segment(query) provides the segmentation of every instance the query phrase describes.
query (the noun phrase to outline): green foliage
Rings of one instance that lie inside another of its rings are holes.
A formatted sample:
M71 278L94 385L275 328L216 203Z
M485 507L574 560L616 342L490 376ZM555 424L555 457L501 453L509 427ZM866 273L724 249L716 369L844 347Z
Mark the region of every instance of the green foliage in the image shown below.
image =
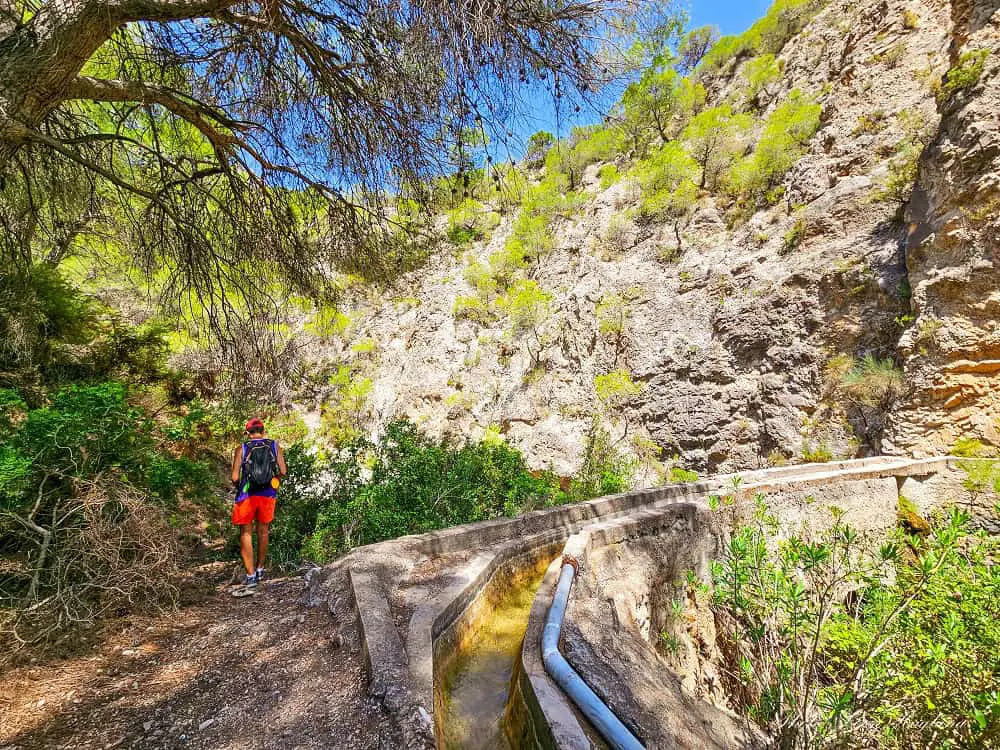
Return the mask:
M79 381L98 382L112 378L129 378L146 382L164 375L167 324L154 320L138 326L125 323L119 316L79 290L54 267L38 263L25 270L13 270L0 274L0 378L17 387L54 386Z
M829 447L825 442L821 442L817 445L813 446L812 444L807 442L803 447L801 454L802 460L807 463L825 463L833 460L833 454Z
M341 312L337 308L330 306L320 306L305 325L305 329L324 339L336 337L346 337L354 321L350 316Z
M897 156L889 161L889 172L881 188L877 188L873 193L873 199L878 200L889 200L899 203L905 203L908 199L916 181L919 169L919 159L923 149L919 144L906 143Z
M364 433L367 427L369 412L369 403L368 398L373 386L371 379L359 374L349 365L341 365L335 374L330 377L329 384L333 389L332 395L323 405L321 412L321 422L324 435L334 446L342 446L350 443Z
M688 151L701 168L700 186L713 191L718 184L720 176L728 171L735 159L742 153L753 122L749 114L735 114L729 105L723 105L704 110L693 117L680 136Z
M630 300L626 295L615 293L604 293L595 305L595 313L598 323L599 335L619 340L625 335L631 312L631 305Z
M781 79L783 66L781 61L776 60L774 54L766 53L753 58L745 63L742 68L742 73L747 82L746 97L749 102L757 102L760 96L770 84L777 82Z
M766 120L763 131L752 154L736 162L729 173L728 186L731 193L759 205L767 199L769 193L788 169L792 167L805 152L805 146L819 127L820 122L821 106L795 88L782 104L778 106Z
M552 133L545 131L539 131L530 136L528 141L525 156L525 163L530 168L537 168L543 166L547 153L556 144L556 138Z
M687 470L682 467L671 467L670 474L670 481L677 484L698 482L699 476L697 472L693 470Z
M0 553L5 574L0 577L0 596L6 607L0 611L0 630L13 647L47 646L73 638L117 607L140 608L170 599L174 591L170 577L177 568L178 554L166 518L180 509L210 509L215 479L209 465L161 448L164 440L154 423L128 401L126 386L108 381L100 384L67 386L54 393L44 407L31 409L11 391L0 391L3 424L0 428Z
M966 437L962 437L956 440L951 450L949 451L950 455L968 458L983 458L988 457L990 452L986 445L978 439Z
M616 448L607 430L602 427L599 421L595 416L588 431L584 454L584 461L579 474L571 483L569 493L571 499L580 500L592 497L618 493L629 489L636 467L635 462L628 458Z
M864 113L858 117L858 124L852 132L852 134L856 135L864 133L876 133L884 130L887 124L887 117L884 110L879 109L871 112Z
M901 43L893 46L881 52L874 55L872 59L875 63L880 63L891 69L895 68L906 54L906 45Z
M717 28L713 26L704 26L689 31L682 39L678 47L678 60L676 64L677 69L685 73L690 73L696 69L702 60L719 38L719 33Z
M639 207L639 216L646 220L656 221L683 214L694 204L697 198L697 186L695 182L699 172L699 166L679 141L671 141L655 151L648 158L637 163L633 171L642 191L642 200Z
M944 103L948 101L957 93L972 87L978 83L989 55L989 49L980 49L962 53L959 58L958 63L948 71L937 93L938 103Z
M775 0L765 15L754 23L747 31L740 35L721 37L702 59L698 70L702 72L711 72L721 68L731 61L747 55L778 54L789 39L800 31L823 5L822 0Z
M504 295L499 300L500 309L508 315L512 329L514 333L536 329L548 316L553 295L540 287L533 279L519 279L513 283Z
M782 254L786 254L791 252L796 249L806 234L807 226L805 218L800 216L793 223L789 230L784 233L782 240Z
M707 96L703 85L688 76L682 76L671 66L662 64L652 66L644 72L639 81L630 84L623 94L619 105L621 126L638 153L644 155L653 144L670 140L683 128L692 115L702 107Z
M777 522L759 499L755 521L734 531L721 559L712 563L716 613L731 625L722 635L727 660L728 692L740 710L789 748L877 746L887 748L925 747L987 747L1000 717L1000 697L996 691L1000 637L1000 572L993 560L1000 548L996 539L968 532L968 517L957 511L936 524L925 541L896 530L881 540L867 540L836 515L826 530L779 536Z
M598 177L600 181L601 190L605 190L620 181L621 175L616 165L612 164L606 164L601 166L598 172Z
M568 499L560 494L556 478L544 472L537 476L528 471L521 453L500 441L490 440L454 448L424 436L411 422L397 421L388 425L385 434L377 444L352 447L351 454L356 460L361 457L370 471L370 478L359 482L356 462L344 461L324 467L323 474L337 476L338 487L332 500L324 503L316 513L316 526L305 544L305 551L318 562L324 562L353 546L464 523L510 515Z
M841 378L842 391L849 399L864 406L887 409L892 402L902 394L905 388L905 380L902 372L891 359L879 359L870 354L855 363Z
M455 208L447 213L447 238L452 244L461 245L484 239L489 231L496 227L500 220L499 215L494 212L487 211L483 204L472 199L466 199Z
M602 405L608 410L613 411L619 410L626 404L645 390L645 383L637 383L633 381L628 371L619 369L602 375L595 376L594 383L595 392Z
M458 320L469 320L477 323L481 325L487 325L492 321L493 316L487 304L479 296L470 296L458 295L453 303L452 314Z
M920 28L920 17L914 10L905 7L902 11L902 20L903 28L907 30L914 30Z

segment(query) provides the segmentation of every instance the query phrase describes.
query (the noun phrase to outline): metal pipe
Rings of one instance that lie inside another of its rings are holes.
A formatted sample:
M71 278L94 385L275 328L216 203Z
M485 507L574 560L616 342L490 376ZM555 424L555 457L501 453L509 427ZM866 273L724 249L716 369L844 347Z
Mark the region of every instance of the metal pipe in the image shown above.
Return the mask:
M639 741L587 684L562 655L558 648L562 624L568 602L569 593L575 576L575 565L570 562L564 562L542 634L542 658L546 671L572 700L614 750L645 750Z

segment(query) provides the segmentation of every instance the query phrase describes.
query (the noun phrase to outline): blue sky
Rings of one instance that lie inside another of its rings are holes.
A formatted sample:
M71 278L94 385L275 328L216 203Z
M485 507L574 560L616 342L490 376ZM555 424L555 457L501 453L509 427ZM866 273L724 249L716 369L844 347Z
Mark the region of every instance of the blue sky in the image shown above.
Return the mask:
M752 23L765 14L772 0L688 0L686 4L690 17L690 29L711 24L717 26L723 35L737 34L747 29ZM578 114L572 113L572 107L562 114L562 122L557 121L556 113L552 102L546 94L540 92L528 98L534 109L532 116L523 118L513 125L512 131L522 142L536 130L547 130L562 136L568 135L572 126L599 122L601 113L594 108L586 107ZM511 143L511 148L517 151L509 156L520 157L522 149ZM501 159L507 158L507 154L499 153Z
M718 25L723 35L740 33L750 26L754 21L763 16L770 4L770 0L692 0L689 7L692 28L707 25Z

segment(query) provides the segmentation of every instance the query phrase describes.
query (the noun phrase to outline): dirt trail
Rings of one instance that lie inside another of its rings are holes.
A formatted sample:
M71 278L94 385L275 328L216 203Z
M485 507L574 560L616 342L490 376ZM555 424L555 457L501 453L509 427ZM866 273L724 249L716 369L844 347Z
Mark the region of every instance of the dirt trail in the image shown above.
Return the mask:
M187 748L219 750L346 748L364 750L377 747L379 712L366 700L364 666L357 635L357 623L343 612L336 619L324 606L309 608L299 601L305 591L301 577L270 581L253 597L238 599L219 589L202 602L156 618L136 618L84 655L57 662L16 668L0 675L0 750L47 748Z

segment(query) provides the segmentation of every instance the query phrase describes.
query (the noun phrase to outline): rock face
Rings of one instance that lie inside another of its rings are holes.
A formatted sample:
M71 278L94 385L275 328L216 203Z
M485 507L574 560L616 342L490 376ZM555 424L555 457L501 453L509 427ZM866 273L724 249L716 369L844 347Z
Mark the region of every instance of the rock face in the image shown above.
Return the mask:
M953 38L949 61L954 68L967 67L978 51L987 51L979 80L943 100L941 122L933 141L922 156L917 187L906 211L909 228L906 255L915 323L900 339L899 349L914 395L894 416L890 439L898 450L928 453L948 448L958 437L970 437L1000 446L1000 306L1000 72L998 2L953 2L952 8Z
M648 458L655 452L701 472L746 469L823 452L842 457L879 450L937 450L969 431L999 443L994 417L999 405L989 387L1000 367L997 210L1000 200L997 53L988 57L980 82L939 106L934 91L963 51L996 46L995 3L866 0L855 3L830 2L779 53L783 77L762 93L762 119L797 88L822 104L822 121L803 158L785 175L782 200L742 221L733 220L729 198L703 193L689 222L638 227L625 213L639 203L639 190L629 178L602 188L595 164L582 177L586 200L572 218L555 220L555 247L531 269L531 278L553 296L549 315L530 333L515 333L504 323L459 319L452 313L456 297L475 294L462 271L504 247L517 211L507 213L487 240L442 253L388 291L354 290L345 296L355 321L349 335L325 340L319 357L327 366L346 362L373 381L364 417L366 427L405 414L435 434L476 437L494 424L536 464L567 475L578 468L593 415L599 415L651 476L664 468ZM884 444L851 428L850 412L832 396L827 365L835 355L896 357L898 352L914 393L897 408ZM595 376L625 369L644 390L615 409L604 408L595 393ZM743 96L742 62L708 80L709 106ZM611 294L622 297L622 331L602 334L597 304ZM920 162L919 187L903 214L910 184L897 185L907 153L916 154L933 137Z

